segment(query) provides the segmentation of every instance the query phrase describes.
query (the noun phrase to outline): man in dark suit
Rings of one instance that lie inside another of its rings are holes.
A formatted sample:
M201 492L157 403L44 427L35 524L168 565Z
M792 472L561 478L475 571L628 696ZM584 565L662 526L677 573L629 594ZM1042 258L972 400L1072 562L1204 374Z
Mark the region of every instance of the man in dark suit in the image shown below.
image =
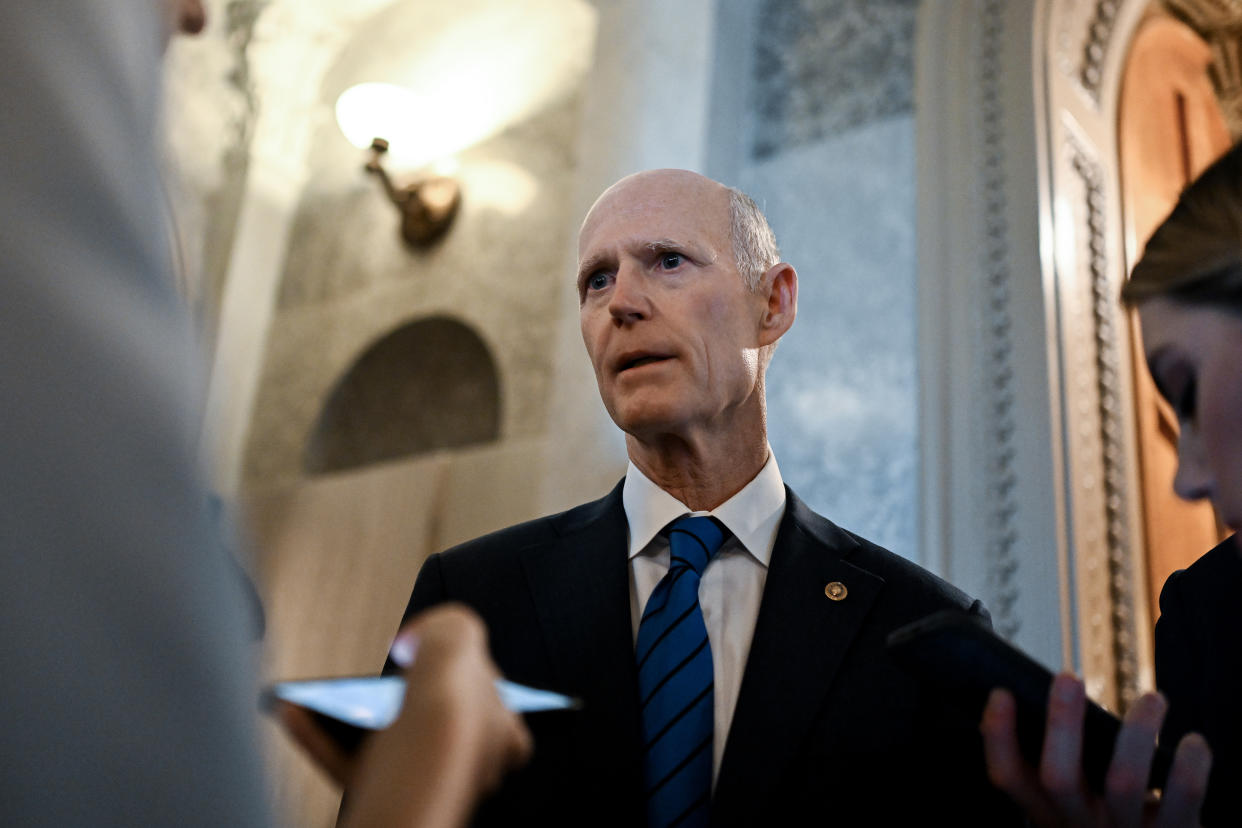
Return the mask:
M687 170L655 170L627 177L605 192L590 211L580 232L578 282L582 332L605 407L626 436L630 465L625 480L601 500L486 536L429 559L415 585L409 613L446 600L464 601L485 617L497 665L515 681L567 691L584 699L582 711L531 716L535 759L478 813L478 823L565 825L718 824L897 824L928 821L994 825L1007 818L983 775L975 721L943 706L888 659L883 644L891 629L948 606L985 615L980 605L927 572L817 516L784 486L766 439L765 372L774 348L796 316L797 275L781 260L771 230L751 199ZM691 597L676 621L707 633L703 642L654 678L650 664L683 627L655 630L679 579L694 578ZM687 515L702 515L724 538L718 549L694 532L710 563L692 566L670 524ZM666 817L655 804L695 766L702 769L683 808ZM653 710L693 668L702 680L665 722ZM655 746L677 740L678 758L653 772ZM667 736L700 714L706 737Z

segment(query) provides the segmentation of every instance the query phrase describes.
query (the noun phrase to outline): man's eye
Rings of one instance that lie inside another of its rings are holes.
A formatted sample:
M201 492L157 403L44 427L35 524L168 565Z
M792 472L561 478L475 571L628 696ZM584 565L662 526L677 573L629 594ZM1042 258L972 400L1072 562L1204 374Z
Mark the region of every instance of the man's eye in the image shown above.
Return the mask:
M596 291L601 290L607 286L608 282L608 275L602 272L596 272L589 275L586 280L585 284L588 291Z
M678 253L663 253L660 258L660 264L663 269L672 270L680 266L684 262L684 257Z

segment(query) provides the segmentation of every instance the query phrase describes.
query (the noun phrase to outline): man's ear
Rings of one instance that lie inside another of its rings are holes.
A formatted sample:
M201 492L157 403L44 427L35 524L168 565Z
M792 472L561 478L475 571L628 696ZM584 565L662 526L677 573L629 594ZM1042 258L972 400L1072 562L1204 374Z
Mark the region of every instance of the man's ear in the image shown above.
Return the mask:
M765 301L764 313L760 320L760 345L774 344L792 325L796 316L797 306L797 273L791 264L780 262L767 270L760 279L759 292Z

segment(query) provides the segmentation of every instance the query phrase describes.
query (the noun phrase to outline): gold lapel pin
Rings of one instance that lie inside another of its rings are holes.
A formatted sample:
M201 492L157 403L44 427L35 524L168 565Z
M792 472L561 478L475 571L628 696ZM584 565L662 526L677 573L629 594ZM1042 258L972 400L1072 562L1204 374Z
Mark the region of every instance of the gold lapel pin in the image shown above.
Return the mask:
M827 584L824 590L826 597L834 601L841 601L845 599L849 591L844 584L838 581L834 581Z

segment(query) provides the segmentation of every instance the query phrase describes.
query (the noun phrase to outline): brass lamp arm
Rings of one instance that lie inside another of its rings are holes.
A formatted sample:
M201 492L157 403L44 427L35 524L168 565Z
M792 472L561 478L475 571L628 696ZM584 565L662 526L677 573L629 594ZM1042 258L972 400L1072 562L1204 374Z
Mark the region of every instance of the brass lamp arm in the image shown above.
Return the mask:
M456 181L445 177L433 177L425 178L403 187L396 186L382 165L381 158L389 149L388 141L376 137L371 144L372 157L365 167L367 171L378 176L389 198L398 208L402 216L401 235L411 246L422 247L429 245L442 237L452 223L460 203L460 188Z

